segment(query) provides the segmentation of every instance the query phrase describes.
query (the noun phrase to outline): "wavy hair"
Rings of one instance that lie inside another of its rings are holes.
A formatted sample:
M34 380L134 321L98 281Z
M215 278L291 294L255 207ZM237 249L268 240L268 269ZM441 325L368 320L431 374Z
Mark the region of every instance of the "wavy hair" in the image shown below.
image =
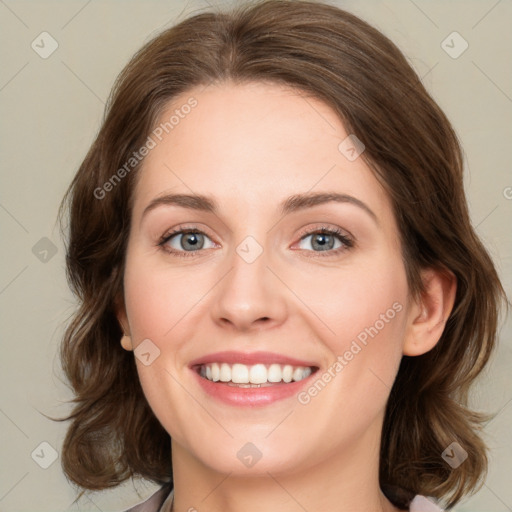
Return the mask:
M60 353L62 365L75 396L71 413L58 421L71 421L62 448L62 467L69 480L83 488L96 490L112 487L135 475L159 483L172 482L170 438L149 407L139 382L133 355L121 348L122 333L115 314L115 305L122 301L124 262L136 175L142 164L138 163L118 181L112 177L146 141L166 106L174 97L198 85L224 82L245 83L263 81L292 87L324 102L336 112L348 132L356 135L366 147L362 157L390 195L399 228L409 289L416 297L423 291L419 270L430 267L452 272L458 281L455 303L440 341L426 355L403 358L387 404L382 433L380 460L380 488L397 507L405 508L416 493L445 499L449 508L482 484L487 468L486 446L480 433L487 417L468 408L468 389L488 361L495 345L500 306L505 294L492 261L471 225L463 184L463 160L460 144L450 123L396 45L365 21L336 7L321 2L278 0L266 0L241 4L231 10L199 13L161 32L138 51L119 75L110 94L101 128L66 193L59 212L62 227L64 215L69 219L66 261L68 281L80 304L64 335ZM455 440L468 452L468 459L454 470L441 457L443 450Z

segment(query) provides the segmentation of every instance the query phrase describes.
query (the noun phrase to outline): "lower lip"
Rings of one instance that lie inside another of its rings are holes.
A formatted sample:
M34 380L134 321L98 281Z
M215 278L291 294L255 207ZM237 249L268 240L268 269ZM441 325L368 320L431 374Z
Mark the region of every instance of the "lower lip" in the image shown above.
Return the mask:
M226 383L214 382L200 376L196 369L190 369L198 380L204 391L211 396L229 405L255 407L268 405L277 401L288 398L298 394L303 388L310 384L311 380L318 370L302 380L297 382L283 383L277 383L271 386L256 388L244 388L227 385Z

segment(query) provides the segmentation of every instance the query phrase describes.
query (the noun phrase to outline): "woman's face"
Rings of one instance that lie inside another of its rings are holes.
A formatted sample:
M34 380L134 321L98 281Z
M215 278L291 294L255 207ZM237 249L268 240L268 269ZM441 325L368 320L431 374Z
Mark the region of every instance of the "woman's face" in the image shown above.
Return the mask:
M197 463L217 471L251 475L305 470L325 461L360 454L364 446L376 457L385 405L401 358L408 317L408 290L397 229L390 200L361 157L337 115L324 103L276 85L255 84L196 87L175 99L160 120L167 128L154 132L136 188L124 279L126 315L119 315L132 338L140 381L150 406L172 438L174 447ZM234 386L221 380L245 380L249 375L254 382L282 380L254 388ZM338 194L338 200L324 201L322 194ZM317 369L309 377L299 366ZM201 376L201 362L207 374L217 383ZM170 234L180 230L191 230L189 234ZM322 228L336 232L322 235ZM205 201L182 196L201 196Z

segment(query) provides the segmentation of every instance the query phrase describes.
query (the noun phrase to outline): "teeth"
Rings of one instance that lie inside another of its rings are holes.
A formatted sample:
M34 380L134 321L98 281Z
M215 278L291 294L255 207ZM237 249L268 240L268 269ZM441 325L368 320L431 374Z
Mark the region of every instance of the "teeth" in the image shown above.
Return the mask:
M220 381L223 382L227 382L231 381L231 371L229 365L225 364L222 364L220 368Z
M257 364L250 366L242 364L236 363L232 365L225 363L210 363L201 366L200 371L201 376L213 382L221 382L239 385L242 387L254 387L250 384L256 385L272 383L298 381L302 380L307 377L312 373L312 369L308 367L274 364L269 365Z

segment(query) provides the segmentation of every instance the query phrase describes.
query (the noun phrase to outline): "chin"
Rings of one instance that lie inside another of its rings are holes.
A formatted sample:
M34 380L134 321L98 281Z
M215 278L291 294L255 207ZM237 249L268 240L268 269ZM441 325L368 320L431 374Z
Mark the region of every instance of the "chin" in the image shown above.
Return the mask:
M241 476L257 476L268 477L268 473L275 474L293 472L300 464L300 454L296 453L292 453L296 448L292 448L292 452L287 453L283 451L283 447L277 447L271 446L271 443L232 440L229 445L220 450L214 450L207 454L199 448L201 455L199 458L203 464L209 467L216 472ZM304 453L303 449L300 450Z

